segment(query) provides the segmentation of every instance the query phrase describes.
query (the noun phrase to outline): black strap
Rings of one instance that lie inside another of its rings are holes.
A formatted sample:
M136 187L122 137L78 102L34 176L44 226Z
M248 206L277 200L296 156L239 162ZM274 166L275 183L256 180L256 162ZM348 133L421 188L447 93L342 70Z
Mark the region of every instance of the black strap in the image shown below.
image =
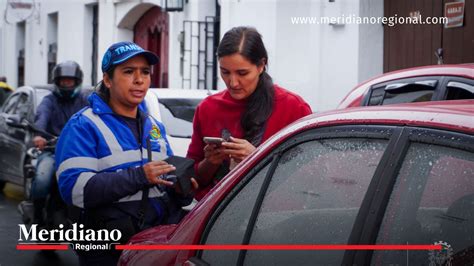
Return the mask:
M145 216L148 203L148 199L149 189L148 187L144 189L143 190L142 197L139 210L138 211L138 226L140 231L144 229L145 220Z
M142 197L139 210L138 211L138 226L140 231L144 229L145 220L145 216L147 208L148 202L149 188L151 188L147 186L147 187L143 189ZM152 154L150 137L148 136L146 140L147 150L147 156L148 162L152 162Z

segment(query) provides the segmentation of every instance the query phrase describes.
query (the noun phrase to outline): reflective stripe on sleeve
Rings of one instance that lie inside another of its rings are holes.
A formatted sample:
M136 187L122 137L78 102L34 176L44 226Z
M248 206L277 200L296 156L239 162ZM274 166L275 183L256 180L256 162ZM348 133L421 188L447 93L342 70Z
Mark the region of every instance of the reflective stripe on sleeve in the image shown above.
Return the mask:
M84 188L91 177L95 175L97 173L87 172L82 172L77 179L72 191L72 201L73 205L78 206L76 207L84 208Z
M57 171L56 174L58 178L65 171L69 169L83 168L98 172L123 164L129 163L136 162L141 160L141 154L139 150L131 150L113 154L100 159L89 157L73 157L66 160L62 162Z
M99 130L103 136L112 154L113 154L118 151L122 151L122 148L117 139L113 133L110 129L98 115L94 114L91 108L89 108L83 112L83 115L90 119L95 125Z
M98 165L99 167L98 161L100 161L96 158L88 157L72 157L62 162L58 168L56 172L57 179L58 178L59 178L61 174L65 171L69 169L76 168L81 168L88 169L92 171L97 171L99 170Z
M141 190L136 193L130 196L127 196L122 198L117 201L119 202L139 201L141 201L143 191L141 191ZM165 193L158 190L158 188L154 187L152 188L150 188L148 197L151 198L160 197L164 195Z

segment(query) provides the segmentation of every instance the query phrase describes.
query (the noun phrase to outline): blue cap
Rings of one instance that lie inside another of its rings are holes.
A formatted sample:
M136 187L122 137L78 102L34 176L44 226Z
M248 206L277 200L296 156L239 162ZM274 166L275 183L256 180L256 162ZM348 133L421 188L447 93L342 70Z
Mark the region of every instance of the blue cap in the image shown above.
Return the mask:
M135 56L140 55L144 55L150 65L157 64L159 59L157 55L152 52L143 49L143 48L132 42L118 42L109 47L103 57L102 62L102 72L104 73L108 71L111 67L122 63Z

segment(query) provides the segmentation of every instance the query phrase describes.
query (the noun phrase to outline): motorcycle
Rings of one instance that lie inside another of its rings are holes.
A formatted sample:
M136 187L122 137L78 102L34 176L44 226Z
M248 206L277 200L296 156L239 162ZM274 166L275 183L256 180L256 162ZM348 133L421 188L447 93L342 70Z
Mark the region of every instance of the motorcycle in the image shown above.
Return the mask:
M34 216L34 208L31 199L31 188L36 172L36 166L38 158L43 152L50 152L54 153L57 140L57 137L49 133L37 128L26 120L22 120L21 123L9 123L9 124L29 130L36 133L40 133L48 137L47 145L41 150L35 147L31 147L27 151L28 160L24 167L24 182L25 200L19 203L18 210L25 225L30 226L33 224ZM67 206L61 198L56 178L53 176L50 192L46 199L42 213L45 228L49 230L58 228L60 224L66 225L68 224L67 215Z

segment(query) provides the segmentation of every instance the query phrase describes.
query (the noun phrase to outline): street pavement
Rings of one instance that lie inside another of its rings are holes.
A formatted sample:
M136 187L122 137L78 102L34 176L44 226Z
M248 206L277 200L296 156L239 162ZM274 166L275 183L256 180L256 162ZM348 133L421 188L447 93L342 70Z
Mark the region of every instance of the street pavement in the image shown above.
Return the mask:
M16 246L18 242L19 234L19 228L18 224L22 223L20 215L17 210L17 206L22 199L23 191L22 187L10 184L7 184L2 194L0 192L0 266L21 266L26 265L30 266L57 265L59 266L64 265L72 266L79 265L77 257L71 249L64 251L55 251L54 253L50 254L38 251L30 251L16 250Z

